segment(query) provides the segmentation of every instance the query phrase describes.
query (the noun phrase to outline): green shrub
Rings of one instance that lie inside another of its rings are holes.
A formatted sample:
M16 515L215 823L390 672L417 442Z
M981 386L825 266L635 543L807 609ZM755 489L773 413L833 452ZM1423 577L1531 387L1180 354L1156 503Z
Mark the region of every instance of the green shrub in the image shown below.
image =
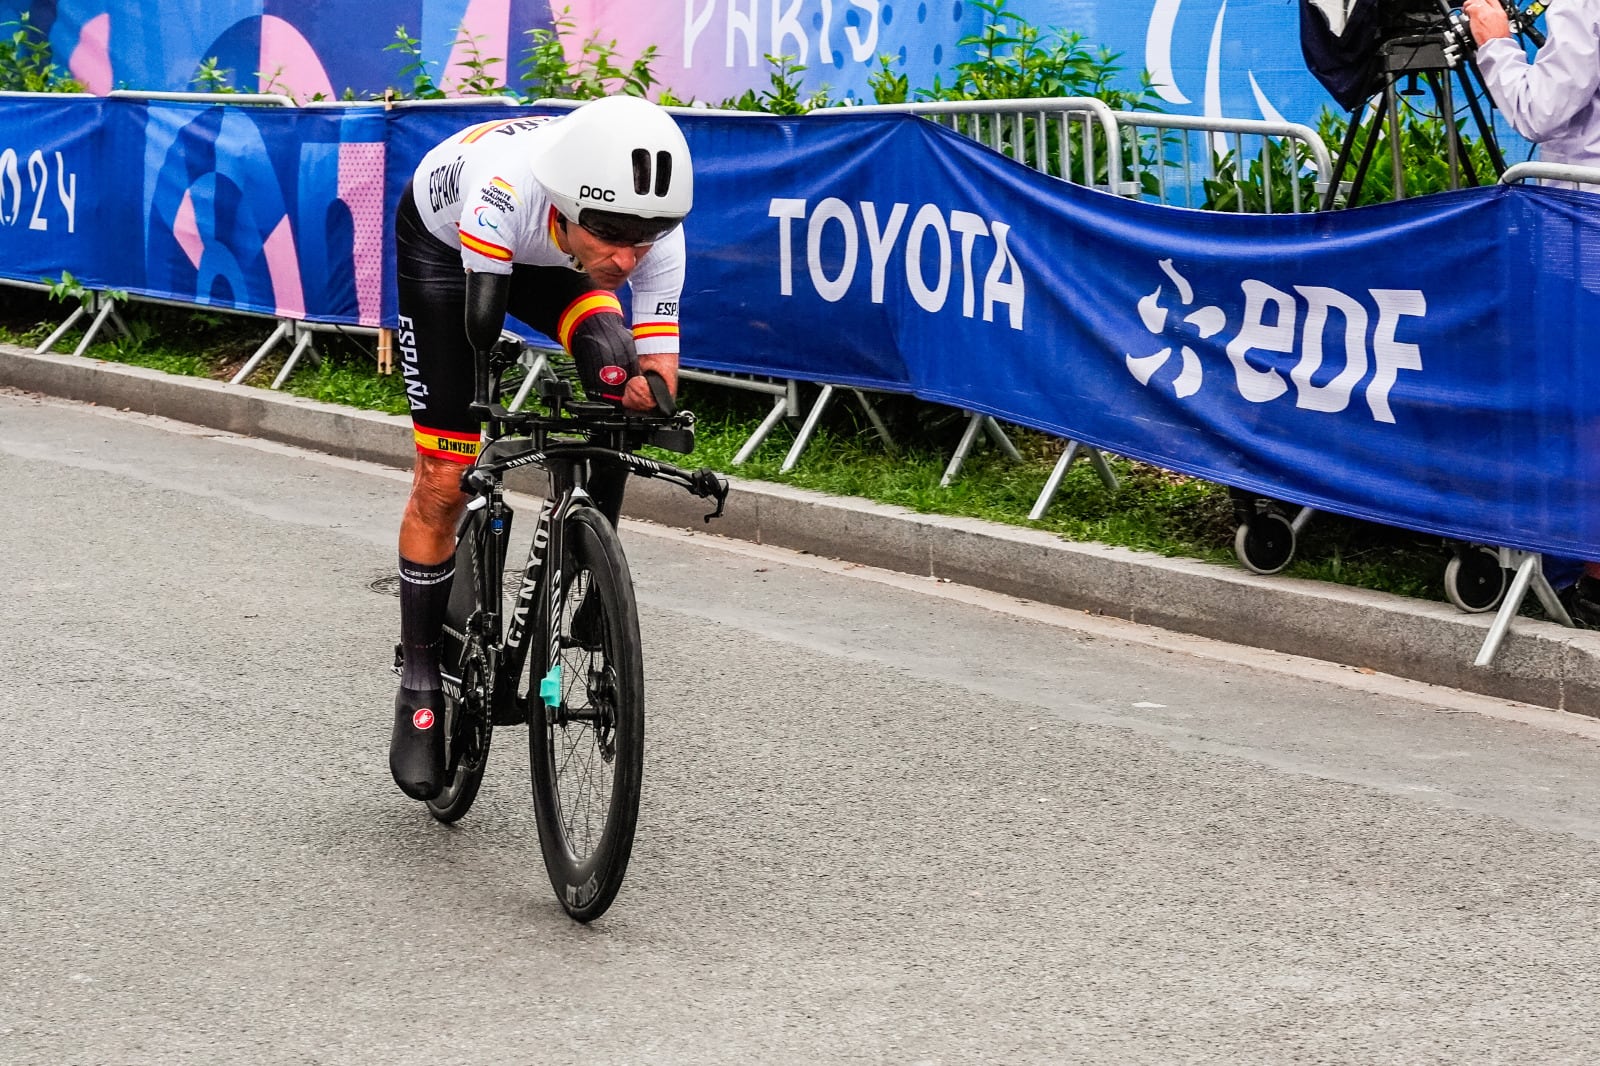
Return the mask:
M17 20L0 24L0 30L16 29L0 42L0 90L16 92L83 92L85 87L60 69L53 60L52 49L47 35L31 22L29 13L24 11Z

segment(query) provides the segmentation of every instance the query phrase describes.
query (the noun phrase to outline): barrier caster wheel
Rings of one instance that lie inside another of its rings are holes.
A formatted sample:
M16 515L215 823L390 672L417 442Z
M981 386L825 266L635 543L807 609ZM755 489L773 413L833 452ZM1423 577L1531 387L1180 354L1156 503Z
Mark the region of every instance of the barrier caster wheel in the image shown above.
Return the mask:
M1237 529L1234 544L1235 554L1243 566L1256 573L1266 575L1278 573L1288 564L1295 550L1295 532L1289 520L1278 512L1269 510L1250 515Z
M1500 604L1508 585L1506 572L1501 565L1498 550L1487 546L1477 545L1457 550L1445 567L1444 586L1447 599L1460 610L1467 613L1483 613L1493 610Z

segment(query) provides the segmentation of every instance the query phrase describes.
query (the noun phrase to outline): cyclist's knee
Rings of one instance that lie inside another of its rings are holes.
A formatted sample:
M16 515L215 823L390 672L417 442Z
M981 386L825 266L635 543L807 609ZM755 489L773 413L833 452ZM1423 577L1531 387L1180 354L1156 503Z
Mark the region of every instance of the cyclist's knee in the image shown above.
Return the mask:
M460 478L465 467L461 464L425 455L418 455L414 469L413 485L407 507L408 512L426 525L434 528L454 525L467 499L460 489Z

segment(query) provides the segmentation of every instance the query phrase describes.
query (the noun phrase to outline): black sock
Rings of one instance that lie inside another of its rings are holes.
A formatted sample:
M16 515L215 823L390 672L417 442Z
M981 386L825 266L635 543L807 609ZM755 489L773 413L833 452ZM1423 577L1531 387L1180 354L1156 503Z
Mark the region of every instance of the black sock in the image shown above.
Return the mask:
M401 556L399 560L401 614L401 640L403 655L401 683L403 687L418 689L436 689L440 687L438 658L440 636L454 576L454 559L450 558L440 563L427 565L413 563Z

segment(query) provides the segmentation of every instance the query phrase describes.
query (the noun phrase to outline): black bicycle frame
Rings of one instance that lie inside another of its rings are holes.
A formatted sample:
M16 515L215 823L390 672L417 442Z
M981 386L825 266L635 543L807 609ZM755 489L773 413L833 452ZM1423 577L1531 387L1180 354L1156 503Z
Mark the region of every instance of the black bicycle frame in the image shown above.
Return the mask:
M488 509L483 521L475 527L479 611L468 623L485 657L487 676L493 680L488 711L499 721L509 712L530 713L534 708L521 704L516 685L536 641L545 647L541 673L530 682L530 695L539 697L539 684L559 660L561 598L564 594L565 520L578 499L586 499L584 471L588 460L599 458L621 463L633 473L651 477L673 470L670 466L626 452L576 442L531 448L473 468L481 478L479 493L468 506L473 510ZM520 585L508 619L501 617L504 571L513 511L505 502L501 478L505 471L527 465L541 465L549 477L549 490L540 510ZM471 511L463 520L463 534L472 524ZM534 602L541 586L546 594L542 603Z

